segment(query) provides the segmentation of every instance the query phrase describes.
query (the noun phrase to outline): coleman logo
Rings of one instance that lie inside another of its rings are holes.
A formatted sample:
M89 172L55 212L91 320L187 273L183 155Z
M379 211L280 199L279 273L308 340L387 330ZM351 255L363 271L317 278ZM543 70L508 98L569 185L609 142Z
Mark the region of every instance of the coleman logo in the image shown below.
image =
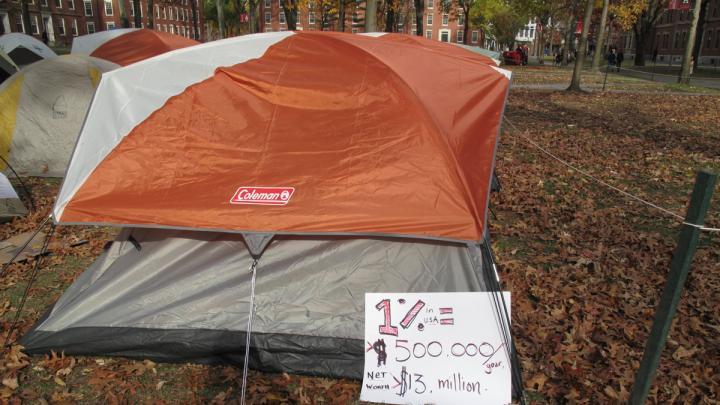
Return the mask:
M273 205L281 206L283 205L287 205L294 192L294 187L251 187L243 186L238 189L230 201L231 204Z

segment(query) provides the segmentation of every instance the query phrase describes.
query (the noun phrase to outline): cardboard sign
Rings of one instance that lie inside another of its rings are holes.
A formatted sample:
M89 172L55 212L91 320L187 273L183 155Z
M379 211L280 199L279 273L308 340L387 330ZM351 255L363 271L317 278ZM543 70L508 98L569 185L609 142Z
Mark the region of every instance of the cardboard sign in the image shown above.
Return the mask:
M499 295L490 293L366 293L365 298L365 367L360 399L364 401L398 404L509 404L511 400L511 376L509 351L504 342L495 303ZM506 308L510 311L510 292L503 292Z

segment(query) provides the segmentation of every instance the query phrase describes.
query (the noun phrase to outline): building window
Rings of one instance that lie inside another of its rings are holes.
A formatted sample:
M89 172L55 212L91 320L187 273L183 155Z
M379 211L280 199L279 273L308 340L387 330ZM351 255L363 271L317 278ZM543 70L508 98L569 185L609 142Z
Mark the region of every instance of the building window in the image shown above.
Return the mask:
M432 9L434 6L434 0L427 0L427 7L428 9Z
M432 26L433 24L433 14L428 14L426 20L426 25L428 26Z
M308 21L310 25L315 25L316 21L315 20L315 14L314 12L310 12L308 16Z
M16 24L17 30L19 32L25 33L25 31L22 18L21 16L18 16Z
M463 42L464 36L463 38L464 32L462 30L458 30L456 34L457 39L457 43L463 43Z
M92 34L96 32L95 30L95 26L94 22L87 22L86 24L87 32L88 34Z
M426 30L426 38L428 39L432 39L432 30Z
M105 11L105 15L108 16L113 16L113 7L112 0L104 0Z
M477 43L478 41L478 31L472 31L471 38L471 42L473 43Z
M706 49L710 49L710 48L712 44L712 38L713 32L712 30L708 30L707 35L707 40Z
M166 6L164 7L163 8L163 19L167 19L167 6Z
M135 2L132 0L129 1L130 5L130 14L131 16L135 16Z
M71 10L75 10L74 0L68 0L68 9Z
M271 13L269 12L265 12L265 22L266 24L270 24L271 22Z
M264 8L269 9L271 8L271 0L265 0L264 3Z
M356 28L352 28L351 31L352 34L356 34L358 33L358 29Z
M33 16L33 19L31 19L31 33L34 34L39 34L39 32L38 21L37 16Z
M155 5L156 14L156 18L159 19L160 17L160 10L159 5Z
M447 26L449 21L449 15L447 13L443 13L442 18L442 24L443 26Z
M115 29L115 23L113 22L107 22L106 24L106 28L107 30L111 30Z
M286 24L286 20L284 10L279 12L279 20L280 24Z
M60 17L58 27L57 25L59 35L64 36L66 35L65 25L65 21L64 18Z
M77 20L75 19L73 19L71 26L71 32L73 36L78 36Z
M55 0L55 8L60 9L62 8L62 0Z
M48 7L48 0L41 0L41 2L42 6L47 7Z
M458 24L459 26L463 26L465 23L465 17L462 13L458 15Z
M175 14L176 20L180 21L179 11L178 7L175 7Z

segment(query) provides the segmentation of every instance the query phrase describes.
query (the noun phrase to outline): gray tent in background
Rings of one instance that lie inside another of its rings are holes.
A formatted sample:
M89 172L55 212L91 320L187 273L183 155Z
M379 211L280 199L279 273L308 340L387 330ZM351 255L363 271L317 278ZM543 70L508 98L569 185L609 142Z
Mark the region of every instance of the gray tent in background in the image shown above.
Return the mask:
M476 46L472 46L461 44L454 43L452 44L463 48L470 51L489 57L495 61L497 65L500 65L502 61L501 54L500 52L493 51L480 47Z
M18 66L14 63L4 51L0 49L0 84L6 79L12 75L19 70Z
M3 173L0 173L0 223L8 222L16 218L25 216L28 212L22 201L20 199L17 193L8 179Z

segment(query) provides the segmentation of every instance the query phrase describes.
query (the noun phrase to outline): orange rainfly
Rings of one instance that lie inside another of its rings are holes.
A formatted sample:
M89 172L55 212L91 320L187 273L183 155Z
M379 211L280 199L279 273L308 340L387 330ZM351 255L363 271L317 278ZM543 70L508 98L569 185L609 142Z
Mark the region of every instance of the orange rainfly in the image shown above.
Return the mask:
M371 36L330 33L282 33L252 35L198 46L150 59L103 76L55 209L55 219L61 223L85 223L302 234L352 234L410 236L479 242L483 236L496 143L509 85L509 73L497 68L489 59L450 45L393 35ZM187 69L187 60L208 64L205 69ZM143 70L143 82L133 82L131 69Z
M199 44L199 42L191 39L180 36L148 29L139 29L109 40L93 51L90 55L107 60L120 65L124 66L162 54L170 51L187 47Z

